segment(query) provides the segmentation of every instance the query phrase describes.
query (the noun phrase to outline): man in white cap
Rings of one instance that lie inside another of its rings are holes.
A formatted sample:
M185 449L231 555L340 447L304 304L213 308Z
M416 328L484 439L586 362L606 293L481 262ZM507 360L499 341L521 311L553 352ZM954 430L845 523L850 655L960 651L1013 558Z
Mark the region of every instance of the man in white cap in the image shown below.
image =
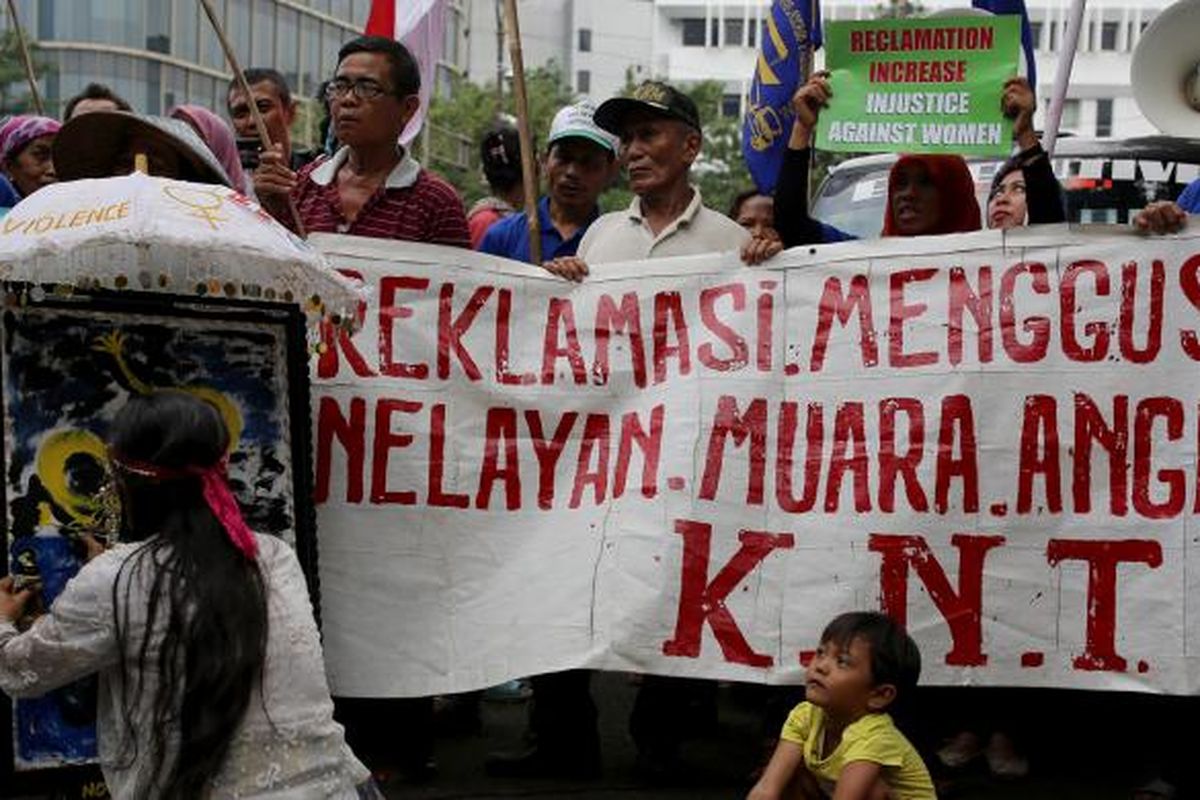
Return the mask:
M616 137L596 125L593 119L594 108L586 101L561 109L555 116L550 129L543 166L547 182L547 195L540 198L537 205L542 261L574 255L587 229L599 215L598 198L616 177L618 141ZM483 252L525 262L531 262L531 253L527 215L523 212L509 216L491 225L478 248Z

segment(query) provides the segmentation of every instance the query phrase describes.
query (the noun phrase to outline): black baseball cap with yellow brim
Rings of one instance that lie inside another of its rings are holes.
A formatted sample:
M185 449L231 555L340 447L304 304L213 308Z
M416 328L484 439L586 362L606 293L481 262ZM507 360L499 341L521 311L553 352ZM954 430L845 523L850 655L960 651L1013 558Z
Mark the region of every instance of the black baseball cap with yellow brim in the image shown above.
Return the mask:
M612 98L604 102L595 110L594 121L598 126L620 137L625 122L629 115L636 112L648 112L655 115L684 122L697 131L702 130L697 108L691 98L668 84L656 81L646 81L637 87L632 96Z

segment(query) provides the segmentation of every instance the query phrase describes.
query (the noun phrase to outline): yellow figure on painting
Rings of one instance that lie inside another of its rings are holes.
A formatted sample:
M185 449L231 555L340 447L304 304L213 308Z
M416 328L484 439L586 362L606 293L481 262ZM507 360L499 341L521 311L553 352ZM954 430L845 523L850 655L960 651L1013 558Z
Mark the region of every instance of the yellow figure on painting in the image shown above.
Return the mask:
M106 483L103 476L107 475L107 453L105 443L95 434L85 429L65 429L52 432L43 439L38 449L35 464L36 474L56 507L70 518L69 528L76 529L81 533L103 530L110 521L106 517L110 512L99 489ZM94 474L94 480L86 480L83 475ZM45 511L43 507L41 523L46 524Z
M176 391L190 394L213 405L220 413L229 432L229 453L237 448L244 425L244 421L240 409L236 403L224 393L210 387L199 385L170 386L162 387L154 386L143 381L134 374L124 356L125 336L120 330L115 330L110 333L98 337L93 346L94 351L111 355L122 378L128 387L135 393L145 395L163 391Z

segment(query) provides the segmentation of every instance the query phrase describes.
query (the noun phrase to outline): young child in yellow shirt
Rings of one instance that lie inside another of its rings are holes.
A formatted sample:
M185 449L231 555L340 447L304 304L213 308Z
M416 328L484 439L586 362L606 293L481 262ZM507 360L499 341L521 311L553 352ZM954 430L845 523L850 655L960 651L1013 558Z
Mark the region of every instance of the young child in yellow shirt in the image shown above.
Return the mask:
M746 800L937 800L928 769L913 746L896 727L887 711L899 697L915 688L920 672L920 652L910 636L890 618L877 612L853 612L837 616L823 631L818 649L806 671L806 699L789 714L773 757Z

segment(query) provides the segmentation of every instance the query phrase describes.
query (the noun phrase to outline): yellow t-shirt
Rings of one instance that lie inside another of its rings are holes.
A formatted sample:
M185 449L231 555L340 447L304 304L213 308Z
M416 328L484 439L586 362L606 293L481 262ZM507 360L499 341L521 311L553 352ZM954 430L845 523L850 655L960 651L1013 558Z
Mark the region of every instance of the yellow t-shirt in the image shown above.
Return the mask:
M929 772L917 751L897 728L887 713L868 714L844 729L839 745L828 756L822 754L825 725L824 710L808 702L802 702L793 709L783 727L781 738L802 747L805 767L815 776L823 791L832 796L842 771L847 764L857 761L865 761L880 764L883 779L897 800L936 800L936 793Z

